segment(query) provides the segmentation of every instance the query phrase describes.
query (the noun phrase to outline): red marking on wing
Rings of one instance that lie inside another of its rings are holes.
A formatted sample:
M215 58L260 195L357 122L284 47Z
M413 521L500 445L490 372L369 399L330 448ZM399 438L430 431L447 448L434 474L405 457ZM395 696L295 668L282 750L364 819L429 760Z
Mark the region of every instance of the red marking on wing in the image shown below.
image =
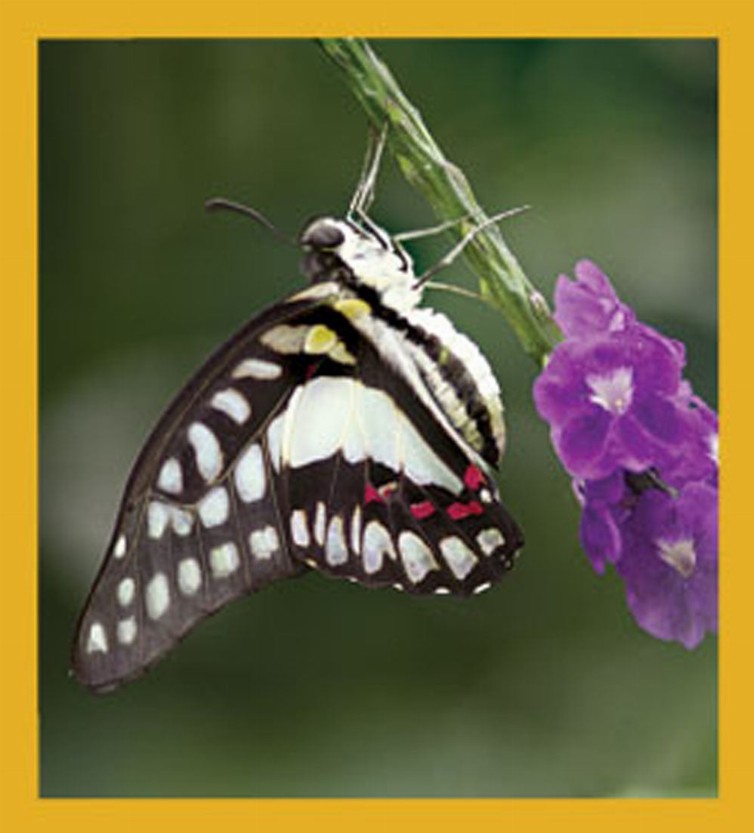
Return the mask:
M467 487L475 492L481 486L485 484L485 479L483 474L478 467L470 463L464 475L464 482Z
M371 483L367 482L365 485L364 498L364 505L367 505L373 502L385 502L382 496L374 487Z
M460 520L469 516L483 514L484 510L482 506L478 501L473 500L465 504L457 502L450 505L446 510L449 517L453 520Z
M414 517L420 520L424 519L433 515L436 510L435 505L428 500L426 500L421 502L413 504L410 507L411 512Z

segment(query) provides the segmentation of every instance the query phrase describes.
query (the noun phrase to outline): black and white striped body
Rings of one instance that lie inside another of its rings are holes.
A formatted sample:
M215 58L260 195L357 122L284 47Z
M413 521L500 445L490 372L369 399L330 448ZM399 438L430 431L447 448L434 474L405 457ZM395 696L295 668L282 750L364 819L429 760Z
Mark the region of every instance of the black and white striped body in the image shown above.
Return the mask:
M74 669L81 682L103 691L141 674L202 618L230 600L308 568L376 587L391 585L408 592L467 595L487 588L508 569L523 540L517 526L502 506L491 473L502 457L505 435L499 389L485 358L468 338L458 333L444 315L418 306L421 294L408 257L385 233L368 223L324 218L311 223L301 236L310 286L254 318L211 357L172 403L154 430L131 474L108 553L82 614L74 648Z

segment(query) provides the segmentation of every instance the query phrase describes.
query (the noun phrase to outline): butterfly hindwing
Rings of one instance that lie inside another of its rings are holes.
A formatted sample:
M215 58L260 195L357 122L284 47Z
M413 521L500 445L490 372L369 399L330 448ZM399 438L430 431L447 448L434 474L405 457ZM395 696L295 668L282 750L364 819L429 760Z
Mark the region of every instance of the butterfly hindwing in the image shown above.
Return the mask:
M412 593L450 593L464 595L487 588L509 568L522 540L518 528L497 499L496 488L482 468L418 398L403 378L389 367L366 338L352 344L357 359L349 372L333 376L314 376L304 384L279 418L286 440L280 452L285 510L289 518L290 544L295 557L327 574L356 580L368 586L392 585ZM337 330L344 333L345 322Z

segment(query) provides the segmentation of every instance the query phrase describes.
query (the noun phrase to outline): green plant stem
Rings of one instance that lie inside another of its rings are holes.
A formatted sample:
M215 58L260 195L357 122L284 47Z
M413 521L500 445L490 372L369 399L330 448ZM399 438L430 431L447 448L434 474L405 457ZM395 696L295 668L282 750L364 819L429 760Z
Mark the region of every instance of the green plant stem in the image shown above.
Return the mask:
M426 127L420 114L403 93L390 71L364 39L328 38L319 40L322 49L343 73L350 88L365 110L372 125L378 130L388 125L387 142L407 180L422 193L439 219L444 221L466 216L469 220L459 224L452 233L461 236L488 218L476 200L463 172L446 158ZM541 365L562 335L553 320L544 297L530 282L513 254L508 248L498 227L489 226L474 237L463 253L480 282L482 295L505 316L528 354Z

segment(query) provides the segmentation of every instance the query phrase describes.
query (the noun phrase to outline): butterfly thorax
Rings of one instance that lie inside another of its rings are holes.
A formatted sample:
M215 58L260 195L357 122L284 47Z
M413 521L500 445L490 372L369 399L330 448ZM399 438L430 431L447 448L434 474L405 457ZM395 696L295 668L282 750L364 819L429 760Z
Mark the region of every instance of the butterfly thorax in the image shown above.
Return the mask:
M300 241L307 254L303 270L311 281L336 280L345 285L368 287L378 295L382 304L403 313L421 302L422 289L414 273L412 261L401 245L372 223L365 220L363 226L350 219L340 220L324 216L309 223L300 236Z

